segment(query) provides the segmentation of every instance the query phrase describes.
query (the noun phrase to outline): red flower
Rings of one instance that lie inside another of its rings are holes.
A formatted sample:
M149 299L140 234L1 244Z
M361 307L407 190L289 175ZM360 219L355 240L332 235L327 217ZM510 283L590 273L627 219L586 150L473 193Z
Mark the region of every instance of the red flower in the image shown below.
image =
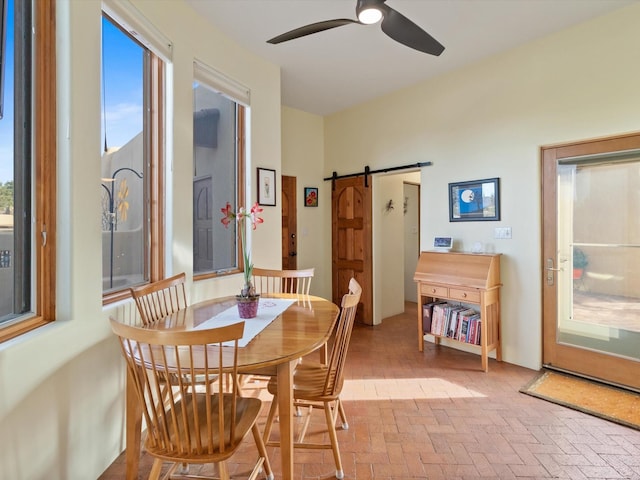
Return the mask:
M231 221L235 219L235 214L231 210L231 204L227 201L225 208L222 208L221 211L224 215L224 216L221 220L226 229L228 227L231 222Z
M257 224L261 224L265 221L260 217L258 217L258 214L262 213L264 211L263 210L259 205L257 201L251 208L249 215L250 218L252 223L252 228L254 231L257 227Z
M244 271L245 287L247 292L251 292L253 288L251 284L253 265L251 261L251 253L247 250L246 241L245 223L248 218L252 225L252 229L255 230L257 225L264 222L262 218L258 216L263 210L257 202L252 206L249 212L242 206L236 213L231 210L231 205L228 201L225 207L221 209L223 216L221 220L226 229L232 221L237 220L240 234L241 246L241 250L244 260Z

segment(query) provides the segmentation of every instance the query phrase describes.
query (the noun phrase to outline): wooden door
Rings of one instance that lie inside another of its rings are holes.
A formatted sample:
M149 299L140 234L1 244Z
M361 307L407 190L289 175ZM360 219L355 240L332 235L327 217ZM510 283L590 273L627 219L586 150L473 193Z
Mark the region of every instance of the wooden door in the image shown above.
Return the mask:
M282 191L281 195L282 207L282 269L288 269L293 270L297 269L297 218L296 195L296 177L286 176L282 175Z
M193 205L194 211L194 247L193 252L194 272L199 273L210 271L213 269L213 250L212 227L213 218L212 211L212 177L209 175L194 179L193 183L194 195L194 201Z
M640 352L638 348L640 341L640 277L637 266L640 262L640 220L637 193L640 189L640 133L542 148L543 269L542 287L543 299L543 365L567 371L640 390ZM578 264L585 255L588 259L587 267ZM573 272L577 267L586 267L581 273Z
M372 286L372 191L371 180L366 188L364 176L360 176L335 180L332 192L332 295L334 303L339 305L343 295L347 292L350 278L354 277L362 286L363 290L356 320L369 325L373 324Z

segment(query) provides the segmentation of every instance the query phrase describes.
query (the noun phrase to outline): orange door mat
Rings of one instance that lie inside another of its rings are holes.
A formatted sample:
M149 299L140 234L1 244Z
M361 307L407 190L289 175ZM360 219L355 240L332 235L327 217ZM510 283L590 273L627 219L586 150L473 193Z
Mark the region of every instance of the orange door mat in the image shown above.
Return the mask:
M522 388L520 392L599 417L617 423L640 430L640 395L632 392L580 378L543 369L529 384Z

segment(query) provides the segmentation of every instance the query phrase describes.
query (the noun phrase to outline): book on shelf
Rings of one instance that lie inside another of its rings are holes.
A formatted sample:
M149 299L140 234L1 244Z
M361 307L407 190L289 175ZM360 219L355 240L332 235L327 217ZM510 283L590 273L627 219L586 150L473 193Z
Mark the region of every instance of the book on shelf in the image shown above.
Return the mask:
M460 319L459 324L454 337L457 340L461 341L465 341L465 337L462 331L468 331L468 326L469 318L476 314L477 312L471 308L467 308L459 313Z
M455 339L460 327L461 322L463 317L463 313L469 309L463 306L453 306L451 309L450 321L448 329L447 336Z
M445 321L444 320L445 315L446 303L441 303L433 306L432 320L431 329L431 334L441 336L443 331Z
M432 302L423 305L423 333L431 333L432 318L433 314L433 310L434 306L446 302L440 301Z
M466 342L466 340L468 328L469 317L465 317L461 323L458 335L457 340L462 342Z
M478 336L477 337L478 332L479 322L480 318L477 316L473 318L471 337L469 340L469 342L474 344L478 344L477 340Z

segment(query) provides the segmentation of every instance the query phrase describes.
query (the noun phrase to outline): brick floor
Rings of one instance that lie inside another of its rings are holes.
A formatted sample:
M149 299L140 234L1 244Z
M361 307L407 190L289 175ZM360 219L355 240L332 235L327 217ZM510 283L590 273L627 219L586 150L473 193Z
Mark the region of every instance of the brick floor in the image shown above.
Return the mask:
M519 389L533 378L537 372L503 362L490 361L488 374L481 371L480 356L426 343L424 352L417 351L415 304L408 304L405 314L385 319L379 327L356 325L352 336L342 395L350 429L337 431L346 479L371 480L437 479L450 480L479 479L619 479L640 480L640 432L560 406L519 393ZM296 450L295 479L314 480L334 478L334 467L330 451ZM124 479L124 455L122 453L98 480ZM248 384L248 392L264 399L262 425L271 399L262 382ZM324 436L322 411L314 411L309 435ZM248 461L256 448L249 436L240 452L232 459L237 462ZM268 451L277 479L281 478L278 449L269 447ZM152 459L143 452L139 478L147 478ZM194 467L193 471L211 472L211 467ZM242 469L247 466L230 463L232 468Z

